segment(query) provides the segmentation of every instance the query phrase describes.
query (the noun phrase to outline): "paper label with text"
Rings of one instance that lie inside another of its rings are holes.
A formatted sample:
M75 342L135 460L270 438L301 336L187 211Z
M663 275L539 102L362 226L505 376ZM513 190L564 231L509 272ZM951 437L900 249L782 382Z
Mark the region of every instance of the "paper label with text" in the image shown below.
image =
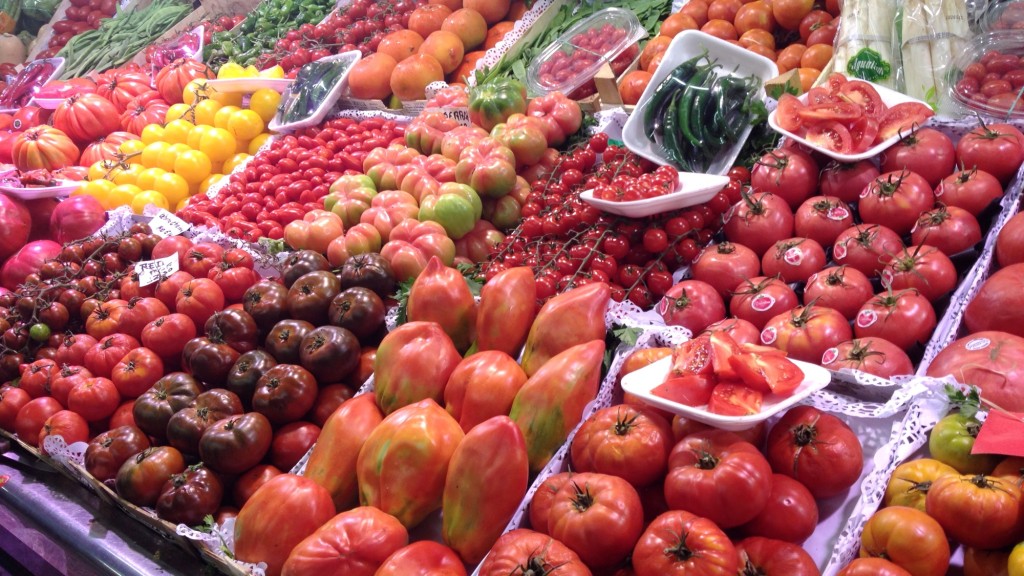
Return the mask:
M157 282L168 277L175 272L179 270L179 260L176 252L164 258L153 260L136 262L135 267L135 271L139 277L139 286L146 286Z
M178 235L190 228L189 224L166 210L160 210L156 216L150 221L149 225L153 233L163 237L166 237Z

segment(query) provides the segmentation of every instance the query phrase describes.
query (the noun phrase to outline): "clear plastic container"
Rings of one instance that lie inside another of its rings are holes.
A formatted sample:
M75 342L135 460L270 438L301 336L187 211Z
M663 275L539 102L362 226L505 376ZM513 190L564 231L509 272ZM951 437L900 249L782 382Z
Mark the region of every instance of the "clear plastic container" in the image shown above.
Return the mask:
M624 70L639 53L638 41L648 35L632 11L620 8L608 8L600 11L573 26L546 48L530 65L527 71L527 85L529 94L535 96L557 91L570 95L578 88L591 81L605 63L611 63L613 70L617 74ZM621 69L616 71L617 64Z
M1013 0L1009 1L1000 1L990 0L979 18L979 28L984 32L993 31L1024 30L1024 1Z
M998 118L1024 118L1024 35L1019 31L998 31L985 33L974 38L963 53L956 58L948 73L951 98L969 110Z
M15 77L0 94L0 113L12 113L29 104L31 100L41 87L52 80L58 78L64 69L65 61L64 57L52 57L54 58L37 59L27 64ZM52 71L48 73L38 73L37 68L47 64L52 67Z
M361 53L356 49L327 57L308 64L302 68L282 100L277 113L268 126L272 132L287 132L317 125L322 122L333 107L347 83L347 76L352 67L361 57ZM342 68L332 85L323 93L312 87L318 83L317 79L311 77L315 68L328 63L337 68ZM293 118L287 118L287 112L297 99L307 99L306 113Z

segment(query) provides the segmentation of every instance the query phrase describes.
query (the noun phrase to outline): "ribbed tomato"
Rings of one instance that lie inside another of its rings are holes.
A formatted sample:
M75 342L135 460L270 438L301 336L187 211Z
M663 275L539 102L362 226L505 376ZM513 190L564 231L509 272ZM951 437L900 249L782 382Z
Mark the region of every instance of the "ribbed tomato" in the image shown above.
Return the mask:
M121 129L133 134L140 134L145 127L150 124L163 124L170 105L154 90L150 90L137 96L129 102L125 109L120 115L119 119Z
M79 166L89 167L96 162L104 160L114 160L119 150L120 145L125 141L138 139L137 135L133 133L122 131L116 131L99 138L86 146L78 162Z
M200 62L187 58L179 58L164 68L160 70L155 79L155 85L160 94L170 104L183 102L183 92L186 85L193 80L199 78L205 78L212 79L217 77L211 68Z
M120 113L127 109L129 103L136 97L152 89L148 75L142 72L110 71L100 75L96 93L112 102Z
M79 144L85 144L116 131L121 127L118 119L121 111L109 100L97 94L78 94L65 99L54 112L52 118L54 127L63 131L74 141Z
M13 162L18 170L26 170L43 169L52 170L74 165L80 154L79 148L69 136L57 128L43 125L35 127L18 134L14 139L11 150Z

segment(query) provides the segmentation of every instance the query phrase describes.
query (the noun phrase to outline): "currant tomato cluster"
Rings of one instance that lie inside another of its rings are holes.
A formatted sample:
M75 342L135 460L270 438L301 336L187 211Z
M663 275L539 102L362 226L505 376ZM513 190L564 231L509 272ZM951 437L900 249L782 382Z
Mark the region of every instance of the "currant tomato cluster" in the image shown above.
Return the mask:
M678 172L674 167L665 165L658 168L653 172L642 174L638 177L625 174L616 175L609 183L598 185L594 190L594 198L616 202L627 202L654 198L675 192L678 180Z
M732 203L724 191L706 204L642 219L624 218L602 212L581 200L580 192L627 178L637 182L643 177L663 180L669 177L668 172L618 146L609 145L607 134L595 134L586 144L564 154L552 172L534 183L522 209L523 219L520 225L492 250L489 261L482 265L483 274L488 278L507 268L529 265L536 273L538 298L544 300L555 294L593 282L607 282L612 288L612 295L618 301L628 299L642 308L649 308L673 286L672 272L680 266L690 263L721 226L722 214ZM733 187L738 190L743 183L737 178Z
M274 51L261 57L260 69L279 64L291 78L303 65L333 54L359 49L364 56L376 51L381 39L389 33L407 28L411 13L426 1L402 0L395 2L384 0L356 0L347 6L333 12L320 24L303 24L297 29L290 30L276 43Z
M212 199L198 196L178 212L178 216L194 225L217 225L229 236L253 242L264 236L274 239L282 239L284 226L293 221L302 219L310 210L320 209L332 183L344 174L362 174L362 163L368 153L375 148L384 148L403 135L402 129L395 122L374 118L358 121L345 118L331 119L318 127L308 128L276 140L268 149L257 154L244 169L233 173L227 185Z

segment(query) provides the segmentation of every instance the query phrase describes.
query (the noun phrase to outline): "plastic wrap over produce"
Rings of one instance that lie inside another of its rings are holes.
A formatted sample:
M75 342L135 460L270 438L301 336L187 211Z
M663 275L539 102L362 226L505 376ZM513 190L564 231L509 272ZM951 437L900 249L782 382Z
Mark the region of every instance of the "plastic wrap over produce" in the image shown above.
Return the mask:
M495 67L511 48L533 28L543 13L553 6L562 2L564 0L540 0L533 3L531 7L506 35L492 48L486 51L485 55L479 59L474 71ZM469 85L475 85L475 75L466 79Z

